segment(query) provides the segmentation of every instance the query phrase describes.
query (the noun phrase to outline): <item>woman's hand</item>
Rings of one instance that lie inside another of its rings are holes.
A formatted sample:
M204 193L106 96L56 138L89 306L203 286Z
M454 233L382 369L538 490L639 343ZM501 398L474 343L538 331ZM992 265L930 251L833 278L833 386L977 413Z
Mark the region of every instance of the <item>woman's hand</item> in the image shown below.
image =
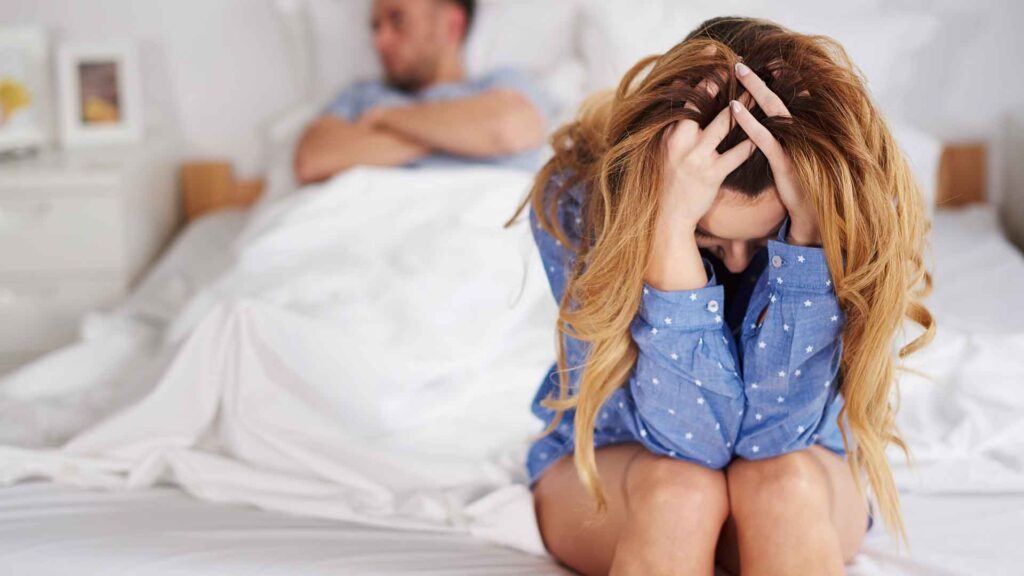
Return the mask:
M737 122L744 130L750 139L767 157L781 201L789 213L790 219L787 242L800 245L821 245L817 214L805 190L801 188L794 174L790 157L775 137L759 122L750 113L745 103L733 100L730 107ZM760 107L769 116L790 116L789 111L779 97L769 89L765 83L744 64L736 63L736 76Z
M663 142L663 174L660 204L645 281L658 290L692 290L704 287L708 279L696 242L694 233L698 222L714 204L724 178L753 153L755 146L749 139L721 154L715 150L731 129L731 113L724 108L705 129L701 130L697 122L687 119L677 121L665 131ZM697 109L692 103L687 102L685 107ZM709 92L716 88L712 85Z
M702 131L696 121L688 119L678 120L665 131L665 156L663 172L663 185L660 215L668 219L677 227L684 226L691 232L713 204L725 177L746 160L754 150L756 144L749 140L738 144L721 155L715 150L731 129L731 116L728 109L724 109ZM692 103L687 102L685 107L696 110Z

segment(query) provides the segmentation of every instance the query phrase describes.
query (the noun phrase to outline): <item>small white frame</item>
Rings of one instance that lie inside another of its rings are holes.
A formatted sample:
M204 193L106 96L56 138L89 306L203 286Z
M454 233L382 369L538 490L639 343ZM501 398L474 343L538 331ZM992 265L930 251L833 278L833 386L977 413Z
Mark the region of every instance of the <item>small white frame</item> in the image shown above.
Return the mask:
M17 78L29 86L32 103L32 121L28 125L0 127L0 152L29 148L35 148L45 145L52 136L50 77L49 47L46 30L42 27L30 26L5 26L0 29L0 51L11 51L9 57L14 58L19 51L27 60L28 69L25 76ZM1 68L0 76L5 76Z

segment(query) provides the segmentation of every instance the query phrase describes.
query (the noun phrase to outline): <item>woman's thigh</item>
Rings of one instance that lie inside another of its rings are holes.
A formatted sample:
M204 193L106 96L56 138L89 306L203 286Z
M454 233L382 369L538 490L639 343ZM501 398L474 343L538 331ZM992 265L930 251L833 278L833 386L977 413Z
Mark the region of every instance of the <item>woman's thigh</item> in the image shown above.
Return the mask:
M537 481L533 491L538 523L547 549L563 563L585 574L607 574L614 561L620 568L623 558L615 560L617 550L628 557L637 552L632 545L628 552L623 550L625 530L658 529L666 516L676 525L682 514L697 514L693 521L712 526L716 499L721 499L721 516L706 538L707 562L713 562L713 544L727 512L728 500L723 472L652 453L639 443L629 442L598 447L594 454L608 506L607 513L598 514L595 501L579 479L571 453L553 462ZM661 552L654 537L645 538L645 550ZM667 527L673 534L688 535L693 531L684 526ZM667 515L656 512L666 507L680 510ZM700 538L687 536L687 540L697 543ZM696 491L707 494L706 498L697 497ZM671 547L677 551L681 546L676 542Z
M830 496L830 519L839 539L844 561L849 562L857 554L863 541L867 527L868 504L866 500L857 490L853 476L846 461L836 453L822 446L815 444L806 449L780 456L775 458L802 458L814 465L808 468L818 471L807 476L824 484ZM716 562L733 574L738 574L739 558L739 550L735 517L731 513L723 528L717 548ZM771 465L768 459L763 461L743 461L738 464L746 466ZM729 467L737 465L737 460Z
M603 446L595 449L595 458L608 506L606 514L597 514L595 501L579 480L575 467L572 453L567 454L550 464L537 481L533 489L536 516L547 549L567 565L586 573L607 573L628 514L624 482L628 469L639 458L651 453L639 443L629 442Z

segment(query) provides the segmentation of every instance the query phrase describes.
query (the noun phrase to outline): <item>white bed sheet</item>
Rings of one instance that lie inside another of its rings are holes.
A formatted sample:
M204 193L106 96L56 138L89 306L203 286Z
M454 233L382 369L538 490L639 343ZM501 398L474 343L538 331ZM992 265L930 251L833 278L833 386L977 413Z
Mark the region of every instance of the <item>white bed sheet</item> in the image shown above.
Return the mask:
M553 561L461 535L379 528L360 524L289 515L235 504L215 504L189 497L174 486L160 486L137 491L91 491L38 480L0 489L0 575L66 576L95 573L141 576L249 574L254 575L302 575L465 574L473 576L571 574ZM957 495L953 496L906 494L901 497L911 545L910 554L899 555L879 523L869 534L860 554L847 568L848 576L992 576L1021 574L1024 552L1018 540L1024 532L1024 494Z
M159 486L137 491L95 491L59 485L48 481L34 481L0 489L0 575L63 576L90 574L146 576L301 575L465 574L475 576L569 574L550 560L461 535L422 531L405 531L271 512L248 506L212 503L192 498L172 486Z

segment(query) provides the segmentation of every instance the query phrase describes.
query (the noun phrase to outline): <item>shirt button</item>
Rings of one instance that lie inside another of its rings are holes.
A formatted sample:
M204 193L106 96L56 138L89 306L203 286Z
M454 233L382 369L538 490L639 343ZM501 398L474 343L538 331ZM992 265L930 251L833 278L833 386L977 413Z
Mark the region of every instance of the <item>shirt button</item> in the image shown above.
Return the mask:
M719 303L715 300L710 300L707 305L707 310L708 310L713 313L718 311L719 309Z
M782 264L782 260L780 256L776 255L772 257L772 263L773 267L778 268L780 268Z

